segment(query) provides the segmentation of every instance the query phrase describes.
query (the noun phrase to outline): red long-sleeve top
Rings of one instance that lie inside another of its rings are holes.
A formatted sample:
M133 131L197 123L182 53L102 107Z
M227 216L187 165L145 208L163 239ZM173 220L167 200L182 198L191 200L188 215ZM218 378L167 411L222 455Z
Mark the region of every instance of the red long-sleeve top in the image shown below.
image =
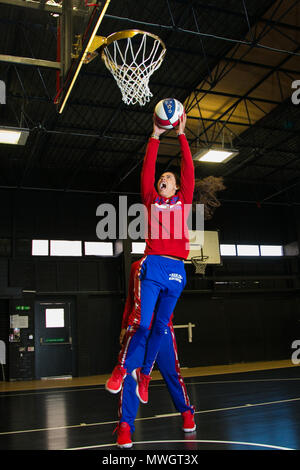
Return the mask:
M150 138L145 155L141 176L141 189L142 201L147 209L147 227L145 255L151 254L171 256L186 259L189 253L189 243L187 221L193 199L193 195L195 182L194 175L194 166L188 142L184 134L180 134L179 138L181 153L181 180L180 189L176 195L169 198L160 197L155 188L155 168L159 144L159 139Z

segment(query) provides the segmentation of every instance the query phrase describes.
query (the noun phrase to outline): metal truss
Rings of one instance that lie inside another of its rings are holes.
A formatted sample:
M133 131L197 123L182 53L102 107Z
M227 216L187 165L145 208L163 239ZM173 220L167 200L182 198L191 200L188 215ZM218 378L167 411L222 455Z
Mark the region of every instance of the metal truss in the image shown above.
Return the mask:
M202 131L190 141L190 144L216 142L224 130L234 132L229 128L229 124L240 125L247 125L235 122L231 119L237 107L244 102L248 118L248 127L261 126L252 122L247 103L254 105L266 116L270 112L264 110L262 106L263 102L279 105L278 101L250 96L257 88L275 73L281 96L283 96L279 74L282 73L293 79L297 78L299 71L284 67L291 56L300 55L300 45L295 42L297 47L289 51L282 51L287 55L275 66L254 63L246 60L246 55L256 47L264 47L261 41L271 30L280 29L300 32L300 28L295 26L286 24L281 21L289 11L299 4L299 0L289 3L287 7L275 21L274 17L283 4L282 0L277 3L272 13L271 17L267 19L255 18L255 20L264 23L263 28L257 36L251 29L250 20L254 20L247 12L246 2L243 2L244 12L248 26L248 32L252 41L246 41L232 40L236 43L229 56L221 59L213 74L212 69L208 61L211 57L206 51L201 37L211 37L211 35L200 33L195 13L191 5L197 31L193 34L199 34L202 52L206 62L207 75L200 84L196 84L188 90L189 94L186 104L187 113L197 108L202 124ZM217 84L238 64L254 67L265 68L266 72L246 93L240 95L213 91ZM203 118L201 111L201 102L208 94L226 96L234 99L234 103L229 105L217 119L210 120ZM230 174L259 158L262 151L268 152L267 144L259 152L254 152L237 167L230 170ZM248 142L243 143L243 137L239 135L234 135L240 148L249 146L253 150L258 150L255 141L251 147ZM177 31L183 31L176 23L170 9L170 3L168 2L172 26ZM218 7L197 2L197 6L219 10ZM175 161L173 156L166 165L164 172ZM240 48L246 44L248 48L240 56ZM207 136L209 130L215 138L212 142ZM292 131L282 144L295 135ZM269 48L274 53L279 52L277 48ZM230 12L232 14L241 17L242 13ZM219 36L214 39L228 40ZM229 13L228 10L220 9L224 12ZM191 31L184 31L191 34ZM282 34L287 35L283 30ZM290 155L292 152L286 151Z
M257 146L254 135L252 144L244 138L242 134L234 134L230 125L253 129L258 128L276 130L276 127L263 123L253 123L249 109L249 104L255 106L263 115L267 116L270 110L264 110L264 104L278 106L283 103L284 95L280 79L281 74L293 79L297 78L299 71L285 65L291 57L300 56L300 46L293 38L292 34L300 31L300 27L284 23L284 16L300 3L300 0L290 1L279 16L275 20L276 15L284 5L284 0L279 0L273 4L274 7L269 18L256 17L249 14L246 1L241 0L241 11L233 11L203 2L189 2L188 7L195 26L194 30L182 28L176 19L174 3L182 4L181 0L165 1L170 15L170 25L149 23L107 14L107 18L133 25L137 23L169 32L195 36L199 38L199 52L180 48L170 47L170 53L183 52L187 54L199 54L205 59L206 75L200 83L191 84L189 89L181 90L186 93L187 103L187 114L196 108L199 114L202 130L190 140L191 145L217 142L223 132L231 132L236 145L242 149L250 149L250 154L244 161L231 168L228 172L224 171L223 175L228 177L257 160L262 152L273 150L271 145ZM197 8L207 9L228 14L243 20L246 26L245 33L247 40L237 39L224 36L205 33L201 29L197 12ZM230 93L215 91L216 86L238 65L242 65L251 68L255 67L264 71L263 76L243 94ZM120 111L120 106L109 107L114 110L113 116L103 129L95 131L93 135L80 131L81 135L91 139L81 160L82 166L92 159L95 152L99 151L99 140L113 138L113 135L109 135L110 127ZM234 100L217 119L204 118L201 109L201 101L209 95L227 97ZM146 134L143 129L141 135L132 137L132 142L136 144L132 152L135 161L132 166L132 158L128 158L128 170L124 173L120 172L112 184L112 189L117 189L120 184L125 181L141 162L140 154L145 142ZM35 145L24 172L22 183L29 170L29 164L32 158L36 158L33 153L38 155L45 144L53 133L64 133L78 135L77 131L71 128L66 131L55 128L58 120L54 119L51 125L46 129L43 122L39 126L38 134L45 134L44 138L38 141ZM284 58L280 60L276 66L266 64L256 63L247 59L247 54L255 48L265 49L274 54L285 54ZM283 101L261 97L253 97L252 93L263 83L273 75L276 76L278 89ZM276 31L293 42L295 47L291 50L281 49L264 45L263 40L270 31ZM216 41L222 41L228 44L228 53L222 58L208 51L205 44L205 39L212 39ZM296 154L284 148L284 143L295 136L296 131L289 129L280 129L285 136L276 151L292 155L288 165L294 161ZM15 72L22 88L24 97L28 100L35 99L27 90L19 68L24 67L24 63L11 65ZM235 111L240 104L244 105L248 119L247 123L235 121L233 117ZM50 93L43 78L43 74L40 68L44 65L37 63L28 65L37 67L45 92L45 100L50 102ZM80 164L72 173L66 185L69 190L81 167ZM89 103L85 103L77 100L70 103L75 113L76 105L98 106ZM20 6L21 0L7 1L0 2ZM42 8L48 9L57 8L47 5L43 2L29 2L30 3L41 3ZM272 172L280 172L284 166L273 167ZM166 164L166 170L174 161L174 156ZM256 26L259 22L263 26L258 33ZM120 133L118 140L129 139ZM167 84L153 82L154 85L161 87ZM87 77L89 72L83 72ZM241 55L241 48L245 49ZM125 112L131 113L131 109Z

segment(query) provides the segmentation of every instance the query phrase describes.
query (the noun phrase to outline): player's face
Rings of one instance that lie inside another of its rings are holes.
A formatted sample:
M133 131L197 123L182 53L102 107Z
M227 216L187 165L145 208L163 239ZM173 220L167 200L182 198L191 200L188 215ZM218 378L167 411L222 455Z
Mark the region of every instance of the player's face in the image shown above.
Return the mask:
M168 198L172 197L176 192L178 188L176 181L175 175L171 172L164 172L160 177L158 181L157 186L158 194L163 197Z

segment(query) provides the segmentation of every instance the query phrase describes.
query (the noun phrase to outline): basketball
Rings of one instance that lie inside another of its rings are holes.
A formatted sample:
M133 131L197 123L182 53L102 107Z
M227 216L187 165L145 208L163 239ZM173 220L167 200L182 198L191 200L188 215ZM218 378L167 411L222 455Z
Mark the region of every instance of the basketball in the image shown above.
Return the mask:
M166 129L172 129L178 125L179 121L182 116L184 112L184 108L181 102L174 98L167 98L158 102L155 107L154 114L155 121L157 125L161 128Z

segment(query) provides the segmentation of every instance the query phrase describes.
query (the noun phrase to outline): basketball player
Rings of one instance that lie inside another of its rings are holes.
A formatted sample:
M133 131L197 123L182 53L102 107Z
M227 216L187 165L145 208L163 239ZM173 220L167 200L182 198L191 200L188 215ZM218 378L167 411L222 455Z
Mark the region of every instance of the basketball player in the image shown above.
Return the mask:
M182 416L182 428L184 432L191 432L195 431L196 427L194 420L194 407L190 403L186 388L180 370L180 365L178 359L177 348L172 320L171 319L163 336L158 354L156 359L156 363L166 383L175 407ZM128 448L132 447L131 434L135 431L134 423L137 413L139 404L139 400L136 394L136 383L131 375L130 365L127 370L127 374L124 380L119 403L119 416L120 420L117 427L117 445L121 448ZM137 304L141 302L135 289L139 286L138 272L140 260L132 263L130 274L128 293L123 314L120 338L120 345L126 340L126 335L130 330L132 324L139 322Z
M139 285L137 290L140 297L140 322L132 326L118 358L118 363L106 385L106 389L112 393L117 393L121 390L123 381L129 364L136 364L132 374L137 382L136 392L140 401L144 403L148 403L148 386L151 379L150 375L159 350L164 333L168 325L178 299L186 283L186 277L183 259L187 258L189 251L189 243L187 225L187 219L192 202L195 182L193 160L187 140L184 133L186 122L186 116L184 112L176 129L181 150L181 177L180 188L175 176L172 172L164 172L159 178L156 191L155 186L155 170L160 138L165 129L159 128L153 120L153 134L149 140L143 165L141 177L141 189L142 201L147 209L148 221L145 255L139 263L138 274ZM157 313L153 322L154 310Z

